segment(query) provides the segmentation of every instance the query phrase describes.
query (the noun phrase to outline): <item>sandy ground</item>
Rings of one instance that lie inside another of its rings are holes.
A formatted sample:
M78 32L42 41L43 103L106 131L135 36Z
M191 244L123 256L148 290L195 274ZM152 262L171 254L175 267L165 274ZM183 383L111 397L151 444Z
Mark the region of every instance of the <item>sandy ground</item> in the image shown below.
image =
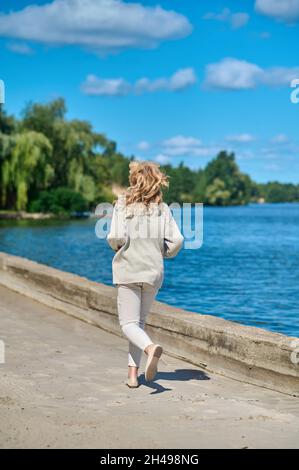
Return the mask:
M163 355L155 382L145 383L143 371L146 359L144 355L140 372L141 387L130 390L125 384L127 369L127 341L4 288L0 286L0 339L5 342L5 363L0 365L0 448L174 448L299 448L299 399L216 375L207 373L188 363Z

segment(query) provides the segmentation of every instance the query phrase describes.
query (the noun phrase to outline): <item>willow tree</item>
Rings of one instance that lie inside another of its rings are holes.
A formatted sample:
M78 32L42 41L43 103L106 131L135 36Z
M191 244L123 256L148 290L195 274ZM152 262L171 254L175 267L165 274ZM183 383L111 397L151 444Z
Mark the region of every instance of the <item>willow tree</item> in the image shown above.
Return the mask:
M67 167L66 175L67 181L67 186L75 191L80 193L88 202L92 202L95 200L96 190L96 183L91 174L90 166L91 162L95 156L95 147L97 144L97 134L93 133L90 124L84 121L73 120L73 121L63 123L65 138L64 146L65 150L65 159Z
M13 148L15 144L15 136L6 135L0 132L0 167L1 207L11 207L15 198L14 197L14 181L13 176L11 172L11 165L10 165Z
M84 191L84 187L89 186L88 194L92 193L91 180L84 177L91 176L90 164L97 153L99 148L106 148L109 141L101 134L94 132L92 126L89 122L82 120L66 120L65 115L67 110L64 100L60 98L47 104L42 104L34 103L27 106L23 113L23 119L21 123L22 129L26 131L30 130L41 133L47 137L51 143L53 148L52 157L52 163L55 173L55 178L53 182L53 187L67 186L77 191Z
M106 198L112 198L111 187L114 182L123 185L127 185L129 159L125 158L122 154L118 152L116 142L110 140L103 134L95 132L92 125L87 121L75 119L71 120L66 120L66 113L67 109L64 100L60 98L47 104L30 103L23 112L23 118L20 124L22 130L40 132L48 138L52 145L52 164L55 175L51 185L52 188L67 187L81 194L90 204Z
M2 206L22 210L26 210L29 196L33 195L48 187L53 177L54 172L50 162L52 151L52 147L48 139L42 134L33 131L29 131L9 136L0 135L0 144L2 164L1 169Z

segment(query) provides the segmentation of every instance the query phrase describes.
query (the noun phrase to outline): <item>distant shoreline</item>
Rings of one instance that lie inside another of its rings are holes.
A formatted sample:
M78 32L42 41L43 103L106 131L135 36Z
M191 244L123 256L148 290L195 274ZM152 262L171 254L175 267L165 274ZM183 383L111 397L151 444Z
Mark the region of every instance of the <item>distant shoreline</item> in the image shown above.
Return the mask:
M24 211L10 211L0 210L0 220L46 220L57 219L66 220L79 219L98 218L92 211L81 212L66 214L44 213L32 213ZM249 207L253 205L256 206L281 205L292 205L299 204L299 201L285 202L251 202L245 205L239 204L241 205L216 205L202 204L207 208L226 208ZM195 203L191 203L192 207Z
M91 213L87 212L79 213L74 213L62 215L51 213L32 213L24 211L0 211L0 220L39 220L60 219L64 219L69 220L67 219L87 218L91 217Z

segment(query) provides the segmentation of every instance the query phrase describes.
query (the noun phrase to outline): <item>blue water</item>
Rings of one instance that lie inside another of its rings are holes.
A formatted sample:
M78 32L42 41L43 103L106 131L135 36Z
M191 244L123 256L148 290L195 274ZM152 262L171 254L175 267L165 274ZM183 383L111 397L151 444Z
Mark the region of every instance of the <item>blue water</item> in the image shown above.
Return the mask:
M299 337L299 204L277 204L275 205L252 205L245 207L215 208L204 208L204 244L199 250L182 250L176 258L165 260L165 281L156 299L188 310L218 316L240 323L259 327L293 336ZM0 221L0 250L25 257L98 281L111 285L111 264L113 253L106 241L95 237L95 219L76 221Z

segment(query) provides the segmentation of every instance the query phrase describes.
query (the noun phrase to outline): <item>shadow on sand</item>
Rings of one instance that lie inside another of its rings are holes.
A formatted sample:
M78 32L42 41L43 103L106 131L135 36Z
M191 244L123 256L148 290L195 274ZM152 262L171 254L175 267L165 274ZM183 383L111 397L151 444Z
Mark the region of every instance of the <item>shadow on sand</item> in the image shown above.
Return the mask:
M178 381L203 380L210 380L210 378L204 371L196 369L177 369L174 371L169 372L165 371L157 372L156 376L154 381L148 382L145 379L144 373L139 376L139 380L140 386L146 386L150 388L154 389L153 394L161 393L163 392L173 390L166 387L156 382L160 380L171 381Z

